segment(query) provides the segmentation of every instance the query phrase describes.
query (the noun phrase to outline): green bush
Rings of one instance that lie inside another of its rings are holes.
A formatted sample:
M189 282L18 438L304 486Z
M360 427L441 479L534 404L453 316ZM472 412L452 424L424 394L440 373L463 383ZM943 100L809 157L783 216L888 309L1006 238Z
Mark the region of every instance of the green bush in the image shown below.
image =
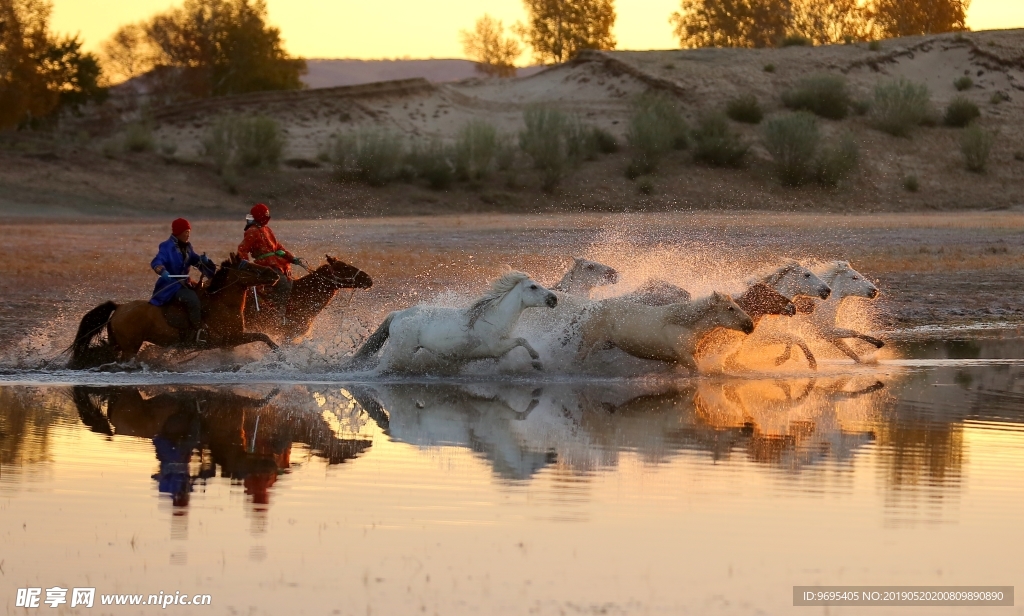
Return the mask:
M957 96L947 105L944 116L943 121L946 126L955 127L964 127L981 115L978 106L974 103L962 96Z
M851 103L851 109L855 115L862 116L866 115L871 109L871 101L866 99L854 99Z
M999 104L1003 102L1007 102L1011 100L1010 96L1004 92L998 91L993 93L990 97L989 102L992 104Z
M459 152L458 146L453 147L447 147L438 139L434 139L425 145L421 144L415 144L409 153L407 159L410 167L415 176L426 180L431 188L439 190L447 188L452 184L457 172L458 162L453 165L452 158L458 160Z
M813 46L813 41L808 37L798 34L788 34L780 42L779 47L801 46Z
M644 195L651 195L654 191L654 185L652 179L648 177L640 180L637 184L637 191Z
M152 151L156 149L156 142L153 136L152 131L147 123L143 122L134 122L126 126L124 136L124 149L131 152L139 153Z
M332 156L337 174L343 179L358 179L372 186L383 186L398 178L402 170L403 162L406 158L406 149L404 141L401 136L386 130L367 130L358 133L340 136L335 139Z
M569 154L570 133L573 129L574 120L567 114L556 109L544 106L531 106L524 111L524 128L519 134L520 149L532 158L534 168L542 172L542 187L548 191L554 190L573 162Z
M495 162L499 171L506 171L512 168L515 163L517 155L517 150L514 138L510 135L499 135L497 147L495 154Z
M903 183L904 188L909 192L916 192L920 189L919 181L917 177L913 175L909 175L904 178Z
M931 109L928 87L923 84L917 84L901 78L897 80L876 85L871 115L872 124L878 129L895 136L906 137L918 126L928 119Z
M966 75L958 78L954 80L954 87L959 91L964 91L972 88L974 84L972 78Z
M477 180L483 178L489 173L491 165L498 148L498 134L496 128L491 124L481 120L471 120L458 133L454 148L454 154L455 172L460 179L469 180Z
M984 171L995 138L995 134L982 128L975 123L964 129L960 137L960 149L963 156L966 168L971 171L979 173Z
M738 134L730 128L727 118L723 113L719 112L702 117L692 135L694 160L700 162L714 166L729 166L736 167L741 165L744 157L750 146L742 140Z
M599 151L596 134L593 128L582 123L575 117L570 117L567 127L566 137L567 153L571 161L591 160L595 160Z
M807 110L823 118L838 120L846 117L851 103L851 98L848 91L845 78L837 75L821 74L803 79L793 88L783 93L782 100L786 107L796 110Z
M796 186L804 183L813 177L814 163L820 140L820 135L815 116L807 112L798 112L770 119L765 122L763 128L763 142L773 160L777 177L784 185Z
M763 70L765 72L770 73L774 73L776 69L775 65L771 63L769 63L764 65Z
M1024 161L1024 150L1016 150L1013 155L1015 160L1020 161Z
M836 187L842 181L848 178L856 167L859 161L859 147L850 134L844 134L834 143L822 148L817 165L817 178L820 183L830 187Z
M880 51L882 47L881 48L881 43L878 41L871 41L868 46L869 51Z
M664 155L673 148L680 149L686 147L686 125L673 100L666 95L659 93L646 93L635 100L627 131L627 140L633 152L630 168L637 176L653 172Z
M763 112L755 95L751 94L746 94L732 99L727 103L726 112L727 116L737 122L753 124L759 124L763 118Z
M609 132L603 129L594 126L593 131L593 136L597 149L602 153L607 154L614 153L619 151L619 144L617 139Z
M284 138L276 121L264 116L231 116L223 116L214 123L204 142L205 154L212 159L219 172L224 176L241 168L273 167L277 165L281 157L285 143Z

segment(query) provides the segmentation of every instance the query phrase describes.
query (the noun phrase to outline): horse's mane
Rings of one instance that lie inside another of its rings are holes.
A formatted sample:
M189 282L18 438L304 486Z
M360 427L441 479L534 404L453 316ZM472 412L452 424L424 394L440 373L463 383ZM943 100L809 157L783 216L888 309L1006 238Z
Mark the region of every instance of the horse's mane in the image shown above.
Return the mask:
M849 270L851 267L848 261L833 261L828 263L826 267L818 277L827 285L832 286L839 274Z
M474 302L466 312L469 318L468 325L471 329L477 320L481 317L486 310L501 300L521 282L530 279L529 275L518 271L509 271L499 278L492 282L491 287L488 291Z
M230 270L236 268L240 262L233 253L231 258L223 261L215 273L206 289L208 293L212 293L218 291L227 285L227 278Z
M717 292L712 292L710 295L686 302L673 305L671 313L671 322L679 325L686 326L696 322L717 305L723 295Z
M791 259L784 259L782 262L772 268L770 272L757 275L751 280L750 284L763 283L773 287L777 284L790 272L796 267L800 266L798 261Z

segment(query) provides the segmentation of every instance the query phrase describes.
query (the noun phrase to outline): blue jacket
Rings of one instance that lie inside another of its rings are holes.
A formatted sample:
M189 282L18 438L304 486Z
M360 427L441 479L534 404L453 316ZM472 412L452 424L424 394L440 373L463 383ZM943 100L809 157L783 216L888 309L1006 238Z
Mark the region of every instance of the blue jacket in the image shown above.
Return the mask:
M196 255L190 243L186 243L185 254L179 249L177 240L172 236L167 240L161 243L157 254L151 262L151 269L162 265L169 275L189 275L192 266L198 266L206 275L211 276L215 273L215 265L208 257ZM182 288L184 279L178 278L165 279L161 277L157 279L150 303L157 306L162 306L173 300L178 290Z

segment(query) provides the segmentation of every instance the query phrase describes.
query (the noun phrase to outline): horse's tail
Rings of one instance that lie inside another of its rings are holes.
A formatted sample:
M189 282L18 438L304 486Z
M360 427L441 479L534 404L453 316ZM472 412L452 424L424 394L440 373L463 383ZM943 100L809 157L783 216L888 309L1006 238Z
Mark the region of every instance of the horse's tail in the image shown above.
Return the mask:
M390 325L398 312L393 312L388 315L377 329L368 337L364 343L355 353L352 358L352 363L360 363L376 353L381 349L389 338L390 334Z
M114 346L109 342L98 347L92 347L92 341L104 330L118 305L111 300L96 307L84 315L77 330L75 339L72 345L72 355L68 367L72 369L80 369L113 361L117 358Z

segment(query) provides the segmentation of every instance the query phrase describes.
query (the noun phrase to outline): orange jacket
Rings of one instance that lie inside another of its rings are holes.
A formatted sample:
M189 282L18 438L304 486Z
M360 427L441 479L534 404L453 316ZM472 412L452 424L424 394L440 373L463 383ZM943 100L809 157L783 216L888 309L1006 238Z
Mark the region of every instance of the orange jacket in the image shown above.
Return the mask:
M238 247L238 253L240 257L251 261L259 265L271 267L289 276L291 271L291 264L294 259L294 255L286 250L278 241L269 227L258 225L253 225L245 231L243 240ZM284 257L274 254L279 250L284 251Z

